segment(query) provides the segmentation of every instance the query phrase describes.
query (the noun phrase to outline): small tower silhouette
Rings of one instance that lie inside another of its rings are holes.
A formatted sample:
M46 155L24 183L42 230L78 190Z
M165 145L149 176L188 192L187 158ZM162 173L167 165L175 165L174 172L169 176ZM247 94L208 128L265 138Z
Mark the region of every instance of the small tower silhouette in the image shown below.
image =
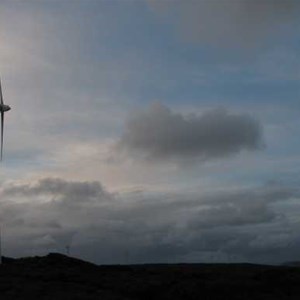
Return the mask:
M70 245L67 245L66 248L66 253L69 257L70 255Z

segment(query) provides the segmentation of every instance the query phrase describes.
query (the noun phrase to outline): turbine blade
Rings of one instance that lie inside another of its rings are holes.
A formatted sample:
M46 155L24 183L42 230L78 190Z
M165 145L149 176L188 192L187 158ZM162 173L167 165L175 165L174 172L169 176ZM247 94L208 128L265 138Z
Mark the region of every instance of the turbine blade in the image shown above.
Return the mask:
M1 114L1 160L2 162L3 152L3 143L4 127L4 111L2 111Z
M3 98L2 91L1 78L0 81L0 101L1 105L5 104L3 102Z

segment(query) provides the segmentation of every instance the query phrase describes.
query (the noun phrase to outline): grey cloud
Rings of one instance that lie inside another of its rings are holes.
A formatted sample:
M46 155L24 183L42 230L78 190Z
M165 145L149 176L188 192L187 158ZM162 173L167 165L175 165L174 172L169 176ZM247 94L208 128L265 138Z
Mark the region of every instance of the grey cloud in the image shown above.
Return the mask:
M33 185L13 185L7 188L3 192L3 196L13 196L18 195L27 196L50 195L54 197L59 197L60 200L69 199L83 201L83 202L92 199L96 199L100 201L104 201L110 198L110 194L107 192L105 190L99 182L72 182L57 178L46 178L42 179Z
M298 0L247 0L225 1L197 1L193 0L181 1L163 1L149 0L150 6L166 21L175 24L185 39L187 38L193 41L205 41L220 45L224 47L237 46L258 46L266 40L275 35L288 32L287 28L294 28L290 25L299 18L300 12L300 5Z
M6 255L22 255L43 254L49 251L65 251L65 245L71 245L73 255L101 263L109 263L140 262L149 262L206 260L214 256L222 258L232 255L248 261L274 262L286 259L291 253L296 254L299 224L294 222L294 213L287 209L283 212L276 207L300 198L300 192L298 188L275 184L271 184L254 188L241 188L236 190L216 191L206 194L187 193L181 194L160 193L155 195L144 193L142 200L140 193L111 195L108 191L109 201L105 201L101 192L87 192L79 207L71 204L80 183L61 181L45 178L39 182L23 184L22 189L27 192L23 195L20 188L12 193L12 185L3 184L0 206L1 218L5 235L5 243ZM64 201L52 201L53 194L58 190ZM81 182L87 186L94 186L94 182ZM266 256L267 251L272 251L272 259ZM46 197L45 201L37 201L41 196ZM52 182L44 187L44 182ZM60 187L61 183L69 188ZM284 246L289 242L289 248ZM97 201L90 201L96 197Z
M270 210L266 204L262 203L253 203L245 203L242 205L233 205L229 203L219 205L206 208L199 212L198 220L193 220L194 226L201 228L208 228L224 226L241 226L247 224L255 224L272 221L276 216L274 212Z
M267 184L262 187L254 189L246 189L228 192L224 192L222 196L218 195L207 196L202 202L204 204L202 209L197 212L198 218L192 219L190 224L192 227L203 228L211 228L223 226L240 226L264 223L269 223L276 220L280 220L283 216L270 207L277 204L276 203L300 197L300 192L299 188L282 186L278 184Z
M133 156L140 155L148 159L184 159L197 158L201 160L206 160L221 157L225 157L239 152L243 150L257 150L263 146L262 127L257 120L246 114L236 114L230 113L224 109L215 109L199 115L185 116L178 113L174 113L167 107L157 103L151 106L148 110L136 113L126 124L126 129L116 147L122 151L126 151Z

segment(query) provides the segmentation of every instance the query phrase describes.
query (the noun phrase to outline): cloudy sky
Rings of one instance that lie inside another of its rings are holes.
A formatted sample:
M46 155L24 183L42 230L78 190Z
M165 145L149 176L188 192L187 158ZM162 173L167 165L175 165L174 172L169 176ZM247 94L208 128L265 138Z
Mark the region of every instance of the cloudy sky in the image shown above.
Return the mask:
M65 0L0 0L0 71L5 102L13 108L6 114L4 160L0 166L0 213L4 254L10 256L44 255L50 251L65 252L65 246L70 245L72 255L98 263L197 262L240 262L276 263L289 260L300 260L300 101L300 6L297 0Z

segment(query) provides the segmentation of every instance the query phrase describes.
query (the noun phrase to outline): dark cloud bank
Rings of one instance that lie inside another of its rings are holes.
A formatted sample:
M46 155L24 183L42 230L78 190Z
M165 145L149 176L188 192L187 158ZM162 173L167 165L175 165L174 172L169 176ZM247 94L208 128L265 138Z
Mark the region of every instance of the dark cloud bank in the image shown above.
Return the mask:
M299 208L300 188L271 184L255 188L245 188L223 191L216 191L209 194L185 193L180 194L162 193L158 194L136 193L114 195L108 192L98 182L71 182L60 179L46 178L32 184L14 185L16 184L2 185L0 207L5 255L25 255L44 254L50 251L64 251L66 245L71 245L73 255L100 263L123 263L197 261L226 261L277 262L299 258L299 229L300 223L296 217L296 212Z
M147 110L138 112L127 122L125 131L118 144L118 148L132 155L140 155L145 158L154 160L171 159L181 160L195 158L203 161L214 158L224 157L241 152L243 150L256 150L262 147L263 143L262 138L262 128L259 122L248 114L233 114L224 109L214 109L200 115L195 115L185 116L178 113L174 113L168 108L160 104L156 103Z

